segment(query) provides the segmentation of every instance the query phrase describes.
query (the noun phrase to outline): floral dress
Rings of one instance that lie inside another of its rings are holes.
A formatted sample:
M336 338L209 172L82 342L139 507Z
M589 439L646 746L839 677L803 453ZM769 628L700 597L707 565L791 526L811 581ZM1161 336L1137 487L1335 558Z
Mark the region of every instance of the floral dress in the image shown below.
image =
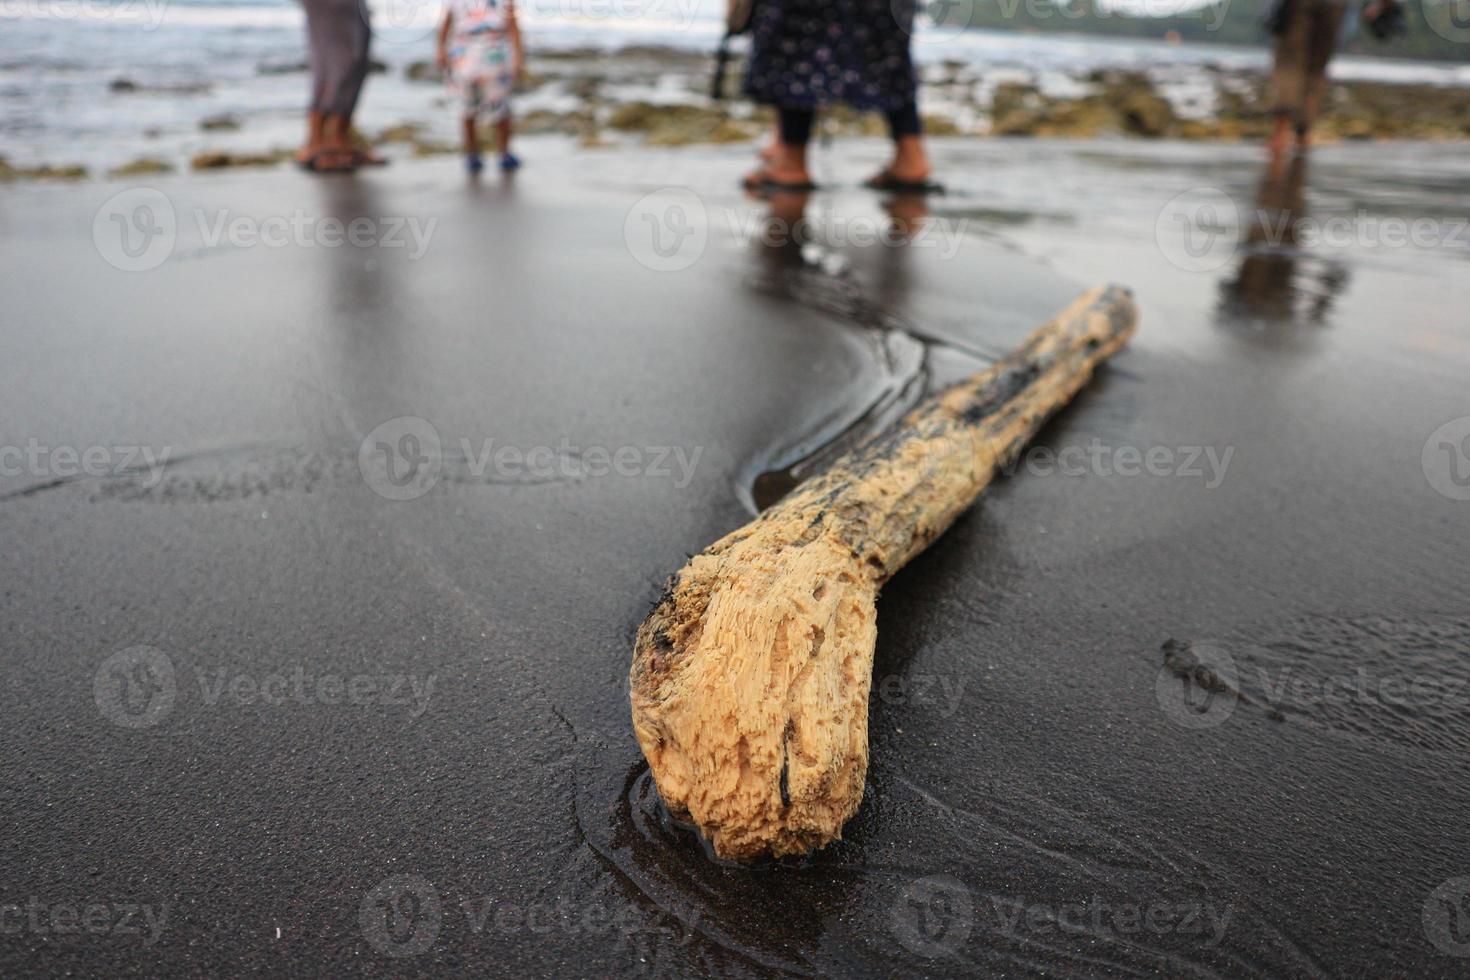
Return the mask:
M449 67L448 80L465 116L497 121L509 113L509 101L513 85L513 51L509 35L508 0L449 0L448 6L452 20L448 42Z
M745 91L756 101L789 109L819 109L840 101L860 110L893 111L905 108L915 100L916 84L910 46L915 6L913 0L762 0L758 3Z

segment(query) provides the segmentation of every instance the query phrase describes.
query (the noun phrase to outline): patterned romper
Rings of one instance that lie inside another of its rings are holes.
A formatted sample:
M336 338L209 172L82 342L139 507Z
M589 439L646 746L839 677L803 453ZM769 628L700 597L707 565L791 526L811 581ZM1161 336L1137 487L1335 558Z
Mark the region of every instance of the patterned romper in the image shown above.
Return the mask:
M495 122L507 116L513 83L512 66L512 46L507 32L509 24L507 14L509 0L449 0L448 5L452 19L449 40L449 85L460 103L464 116Z

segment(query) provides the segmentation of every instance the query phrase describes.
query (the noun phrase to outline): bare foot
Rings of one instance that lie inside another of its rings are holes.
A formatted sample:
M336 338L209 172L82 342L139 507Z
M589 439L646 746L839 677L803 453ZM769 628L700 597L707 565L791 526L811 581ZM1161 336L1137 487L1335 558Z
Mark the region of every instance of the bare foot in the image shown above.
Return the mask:
M886 183L896 182L913 185L922 185L928 182L932 172L921 136L903 136L896 142L893 161L882 171L868 181L868 186L881 186Z
M761 167L744 178L743 184L751 190L775 184L788 188L808 189L813 185L806 164L805 147L781 144L773 149L772 156L764 161Z

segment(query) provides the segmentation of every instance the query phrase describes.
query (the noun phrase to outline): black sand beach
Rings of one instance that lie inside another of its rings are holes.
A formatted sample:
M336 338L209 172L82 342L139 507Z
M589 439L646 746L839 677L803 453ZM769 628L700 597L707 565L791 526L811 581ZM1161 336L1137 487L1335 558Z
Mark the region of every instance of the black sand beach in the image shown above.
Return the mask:
M3 711L0 973L24 975L949 976L953 975L1463 977L1470 952L1470 574L1466 570L1470 341L1470 175L1453 145L1333 146L1271 180L1254 148L1180 143L935 142L936 164L953 191L924 210L854 189L884 152L876 140L820 156L806 245L759 234L771 210L733 190L749 148L583 152L550 138L525 141L523 174L467 186L455 159L420 160L327 182L285 171L164 178L148 184L18 185L0 197L0 389ZM748 516L812 450L878 428L921 394L1004 351L1086 287L1105 280L1135 289L1143 319L1133 344L1051 425L1025 463L887 587L880 602L867 795L844 840L804 861L742 868L719 865L660 809L629 726L626 677L633 634L670 571ZM1286 199L1323 234L1251 238L1252 214ZM425 461L414 482L385 479L394 452ZM1213 693L1181 682L1202 661L1220 679ZM1420 214L1436 224L1412 243L1393 236Z

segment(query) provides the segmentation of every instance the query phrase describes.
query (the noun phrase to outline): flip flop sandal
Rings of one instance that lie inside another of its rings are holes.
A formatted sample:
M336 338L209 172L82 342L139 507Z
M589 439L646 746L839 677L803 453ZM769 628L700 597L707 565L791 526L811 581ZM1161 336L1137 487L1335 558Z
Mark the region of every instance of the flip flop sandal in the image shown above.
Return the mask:
M298 166L307 171L317 173L349 173L355 171L356 165L352 158L351 154L340 151L328 150L323 150L312 154L303 160L297 159ZM340 162L334 163L326 162L335 157Z
M818 187L810 181L800 182L789 182L776 180L767 176L763 170L754 174L746 175L742 180L743 187L749 191L762 192L786 192L799 193L815 191Z
M894 176L887 170L864 182L863 186L871 189L896 193L915 194L945 194L946 190L943 184L929 180L915 181L905 181Z

